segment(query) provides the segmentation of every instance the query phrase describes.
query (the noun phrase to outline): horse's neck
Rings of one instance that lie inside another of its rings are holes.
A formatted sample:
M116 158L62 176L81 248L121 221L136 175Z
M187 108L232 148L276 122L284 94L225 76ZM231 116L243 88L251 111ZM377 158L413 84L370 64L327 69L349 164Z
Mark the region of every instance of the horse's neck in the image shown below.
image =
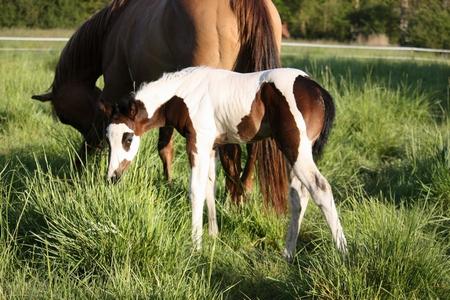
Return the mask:
M97 13L88 20L73 34L62 53L56 69L53 85L53 89L57 90L60 86L65 84L69 81L83 82L87 85L94 86L97 79L102 73L102 48L103 40L107 34L109 29L112 25L113 20L117 14L111 12L111 7L106 7Z

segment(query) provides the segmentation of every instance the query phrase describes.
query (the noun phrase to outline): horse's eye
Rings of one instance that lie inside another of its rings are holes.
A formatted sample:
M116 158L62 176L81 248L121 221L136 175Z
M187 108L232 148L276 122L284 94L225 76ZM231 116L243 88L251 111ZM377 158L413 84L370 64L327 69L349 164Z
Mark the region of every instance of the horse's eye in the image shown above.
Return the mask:
M125 150L128 151L131 145L134 135L135 134L131 133L127 132L129 133L124 133L122 139L122 143Z

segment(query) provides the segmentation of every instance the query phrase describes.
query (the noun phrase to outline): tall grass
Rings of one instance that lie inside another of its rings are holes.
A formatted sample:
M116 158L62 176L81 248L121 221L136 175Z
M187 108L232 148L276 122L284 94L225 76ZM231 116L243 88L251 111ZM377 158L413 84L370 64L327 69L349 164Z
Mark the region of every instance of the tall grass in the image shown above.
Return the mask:
M220 235L216 241L205 236L204 249L199 253L192 252L190 241L190 211L187 192L188 172L183 139L176 139L175 180L170 186L162 179L162 172L156 150L156 134L151 132L144 139L138 157L119 185L105 183L106 153L91 158L83 172L76 172L71 163L81 138L70 128L55 121L48 105L31 101L29 95L41 91L51 83L54 54L2 54L0 58L0 252L0 298L69 298L246 299L287 299L305 297L352 299L401 298L408 299L447 298L450 293L450 224L449 195L450 191L447 80L450 68L445 65L398 62L342 60L328 57L303 59L286 58L284 64L305 69L331 92L337 105L337 120L319 167L332 184L349 244L349 255L342 258L334 248L321 212L311 204L301 230L296 257L291 265L281 257L288 218L264 209L256 189L245 206L238 208L229 204L223 185L223 176L219 173L218 212Z

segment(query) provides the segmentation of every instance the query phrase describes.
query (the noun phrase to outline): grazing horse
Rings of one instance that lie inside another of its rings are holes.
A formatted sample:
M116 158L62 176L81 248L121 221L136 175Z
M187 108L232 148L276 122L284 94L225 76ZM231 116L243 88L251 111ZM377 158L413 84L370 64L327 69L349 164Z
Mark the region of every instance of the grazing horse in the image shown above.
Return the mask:
M31 97L41 101L51 101L54 109L61 122L72 126L80 132L85 140L78 155L82 160L96 149L101 148L103 144L105 126L110 117L110 111L100 109L102 102L113 105L142 83L157 80L164 72L172 72L190 66L205 65L244 72L251 72L280 66L279 53L281 42L281 22L277 11L271 0L113 0L110 4L86 21L74 34L61 53L50 92ZM245 189L251 187L251 177L255 160L271 164L260 164L258 170L263 194L271 197L277 210L282 211L285 205L284 191L287 187L287 172L283 171L285 164L274 142L265 142L256 144L263 150L257 151L250 146L249 159L241 179L240 148L235 145L225 145L220 148L221 161L227 175L227 185L234 200L238 203ZM172 147L172 128L164 127L160 129L158 147L166 178L171 179ZM104 75L104 90L97 89L96 80ZM268 166L280 169L277 180L273 180L273 172Z
M302 71L294 69L277 69L245 74L206 67L191 67L175 73L166 74L159 80L143 85L128 104L115 110L111 123L107 128L107 136L110 146L110 158L107 177L114 181L119 178L137 153L141 136L150 129L165 126L173 127L186 138L186 148L191 169L190 194L192 209L192 239L196 248L201 247L202 229L202 217L205 198L207 203L210 235L216 235L217 231L214 198L216 147L222 144L245 144L271 137L275 139L279 148L289 162L291 175L289 199L292 215L286 239L285 256L290 260L294 253L300 225L304 215L308 201L307 191L323 212L337 247L341 251L346 252L346 240L338 216L330 185L317 168L313 158L313 147L322 147L328 136L335 114L334 105L329 93Z

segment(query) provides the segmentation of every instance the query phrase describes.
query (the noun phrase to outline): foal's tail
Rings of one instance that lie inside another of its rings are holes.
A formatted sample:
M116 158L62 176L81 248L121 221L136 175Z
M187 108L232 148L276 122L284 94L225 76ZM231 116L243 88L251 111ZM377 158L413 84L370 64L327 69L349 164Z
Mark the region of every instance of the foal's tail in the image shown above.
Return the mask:
M275 9L270 10L268 6L269 1L259 0L231 0L230 4L237 18L238 25L240 36L240 50L234 66L234 70L240 72L251 72L280 67L281 66L280 57L281 29L279 36L276 35L274 26L279 25L281 27L281 22L278 14ZM255 143L255 148L253 152L256 152L258 165L258 175L260 184L260 188L266 204L270 204L275 208L277 212L281 212L285 210L287 206L286 196L289 181L288 179L285 159L273 139L267 139L262 141Z
M329 134L333 125L335 117L335 106L332 98L328 91L323 88L319 85L318 86L320 90L325 110L325 115L322 129L319 137L313 145L313 154L315 157L317 159L321 157L324 147L327 142Z

